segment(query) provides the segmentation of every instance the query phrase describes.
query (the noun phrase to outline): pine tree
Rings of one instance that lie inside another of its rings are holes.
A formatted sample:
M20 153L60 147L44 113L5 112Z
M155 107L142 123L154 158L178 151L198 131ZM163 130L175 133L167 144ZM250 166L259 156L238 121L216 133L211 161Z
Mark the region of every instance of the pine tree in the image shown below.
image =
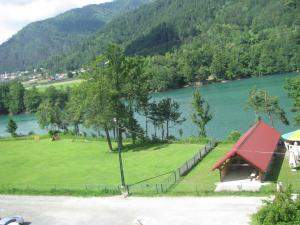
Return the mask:
M16 132L17 128L17 126L16 122L12 119L10 118L8 123L7 126L7 132L11 134L12 137L16 137L17 136Z

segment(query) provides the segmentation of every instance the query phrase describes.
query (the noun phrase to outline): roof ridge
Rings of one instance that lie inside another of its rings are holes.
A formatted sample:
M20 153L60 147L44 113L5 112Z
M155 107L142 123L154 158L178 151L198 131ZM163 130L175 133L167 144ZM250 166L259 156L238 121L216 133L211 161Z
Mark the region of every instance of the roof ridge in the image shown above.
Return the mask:
M251 129L247 135L243 140L236 148L236 152L238 152L238 151L241 147L249 138L254 131L257 127L262 121L263 120L259 120L255 125L253 125Z

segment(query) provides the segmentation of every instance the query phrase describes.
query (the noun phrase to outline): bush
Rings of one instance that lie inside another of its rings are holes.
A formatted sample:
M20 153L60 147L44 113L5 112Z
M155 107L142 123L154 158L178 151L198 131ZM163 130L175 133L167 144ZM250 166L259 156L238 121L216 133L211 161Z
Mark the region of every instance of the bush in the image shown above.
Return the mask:
M295 200L292 199L292 188L288 187L286 191L282 193L276 193L274 200L268 200L264 201L264 206L253 216L255 224L264 225L274 225L272 224L281 225L296 225L300 224L300 201L299 194Z
M50 136L56 135L61 133L61 131L57 130L51 130L48 132Z
M226 140L228 142L234 142L239 141L237 140L241 137L241 133L237 131L231 131L227 137Z
M28 134L28 136L31 136L35 134L34 131L29 131Z
M175 142L180 143L195 144L207 144L210 140L206 137L201 137L189 136L191 137L184 138L177 141Z

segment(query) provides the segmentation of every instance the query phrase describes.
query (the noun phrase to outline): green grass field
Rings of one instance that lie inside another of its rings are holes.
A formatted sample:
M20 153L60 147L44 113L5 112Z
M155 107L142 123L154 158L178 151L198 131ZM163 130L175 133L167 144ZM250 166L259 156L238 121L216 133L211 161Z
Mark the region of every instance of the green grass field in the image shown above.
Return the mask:
M284 187L287 187L288 185L292 185L293 190L296 192L300 192L300 167L297 168L296 171L292 171L291 168L288 163L289 163L289 159L287 155L281 157L277 157L274 162L274 164L276 165L274 170L273 168L269 178L266 180L270 182L273 184L264 187L263 186L262 191L269 192L267 191L272 191L276 190L276 183L278 182L282 182Z
M37 86L38 89L43 90L50 86L53 86L60 89L65 89L67 87L72 87L77 85L81 83L82 81L81 79L77 79L75 80L59 82L50 83L42 84Z
M74 140L66 138L55 143L48 139L42 139L38 141L30 140L0 140L0 193L49 194L66 194L65 190L84 190L77 195L92 195L91 190L95 191L95 188L89 188L95 186L116 189L120 182L118 154L108 152L107 144L103 141L96 141ZM159 183L169 176L168 172L176 169L189 159L204 146L200 144L185 144L173 143L171 144L149 144L137 146L126 145L123 154L124 167L126 183L131 184L146 180L148 184L152 184ZM283 161L275 162L276 167L269 180L273 183L263 187L259 193L214 193L215 183L219 181L219 171L211 171L212 166L232 147L232 143L221 143L212 151L186 176L181 179L167 194L172 195L265 195L273 193L276 189L276 182L281 181L286 186L291 183L295 191L300 192L300 169L293 173L288 165L288 159L286 156ZM53 193L48 191L54 187L58 189ZM95 195L103 195L96 191ZM147 180L147 179L159 176L154 179ZM18 189L16 191L9 192L13 189ZM86 187L90 192L86 192Z
M55 82L49 82L35 85L38 89L42 91L48 87L51 86L53 86L59 89L64 89L68 87L72 87L80 84L83 80L79 79L76 79L74 80L59 81ZM33 86L31 85L27 86L26 87L26 88L30 88Z
M117 153L109 153L106 142L100 141L88 141L80 140L73 142L72 139L66 139L55 142L47 139L43 139L39 141L28 140L0 141L0 189L8 186L14 188L23 187L45 188L54 186L67 188L75 185L82 187L86 184L91 185L113 185L117 186L120 182L119 163ZM196 153L202 146L199 144L149 144L138 147L126 147L123 155L125 176L127 184L131 184L166 173L177 168ZM161 178L158 178L154 180L156 182Z

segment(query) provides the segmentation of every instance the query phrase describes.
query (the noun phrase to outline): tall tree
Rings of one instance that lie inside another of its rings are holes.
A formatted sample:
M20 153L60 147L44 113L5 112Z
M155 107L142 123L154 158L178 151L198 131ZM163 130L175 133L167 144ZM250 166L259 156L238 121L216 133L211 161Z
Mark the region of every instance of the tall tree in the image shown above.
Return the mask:
M85 85L81 85L78 87L73 87L71 91L69 99L66 106L66 113L67 119L74 127L74 131L76 135L78 135L80 131L79 128L79 124L83 122L83 118L85 110L85 106L84 102L86 98L86 92L82 89L84 88L83 86Z
M5 82L1 83L0 84L0 115L4 115L8 113L9 109L8 102L9 104L9 83Z
M41 95L36 87L35 86L25 91L24 100L24 104L26 111L32 113L36 112L42 99L41 100Z
M9 108L9 112L12 114L16 114L20 113L24 111L24 97L25 89L21 82L19 81L12 81L12 83L10 83L9 90L8 98L9 102L8 104Z
M157 138L157 129L162 123L162 121L160 115L160 111L157 103L155 102L157 101L154 101L150 103L149 108L149 118L152 123L154 127L154 137Z
M192 121L198 126L199 130L199 137L206 137L206 130L205 128L208 123L213 117L210 111L210 107L208 103L201 95L199 90L198 89L194 92L193 96L192 107L193 105L194 112L192 115Z
M125 57L122 47L112 44L107 47L104 55L100 56L92 65L88 79L92 79L95 81L106 82L110 84L107 85L110 95L105 99L109 100L108 107L110 114L114 119L117 130L118 141L122 147L123 140L122 142L123 133L127 130L130 132L132 137L134 137L133 132L137 132L132 127L138 128L133 124L137 122L131 119L134 112L138 110L138 102L142 100L141 96L147 95L149 91L147 88L146 76L143 76L142 63L143 63L140 58L132 57ZM111 122L110 118L107 122Z
M148 125L150 113L150 109L151 103L150 104L151 96L147 95L146 97L145 95L143 99L142 97L140 101L139 102L137 108L138 106L138 113L139 111L141 115L142 114L145 118L145 134L147 138L148 136Z
M185 118L181 118L182 113L179 110L180 107L178 103L170 98L165 98L167 99L162 99L158 104L158 105L160 116L162 123L162 133L164 130L164 122L166 126L166 137L168 140L169 136L169 133L170 123L176 124L180 124L185 121ZM162 135L162 139L163 137L165 135Z
M248 100L246 107L246 110L250 108L254 110L255 114L255 120L258 120L262 114L266 114L268 117L273 128L274 124L274 116L278 118L283 124L288 125L289 125L289 122L286 116L286 114L284 110L280 107L278 97L272 96L266 91L264 90L259 90L255 88L254 88L249 91Z
M285 88L288 92L288 97L292 99L292 112L295 113L294 118L293 117L295 126L299 126L300 124L300 76L298 76L294 78L288 80L285 86Z
M86 91L86 99L84 102L84 119L86 127L92 127L98 129L104 129L106 136L109 149L111 151L113 150L109 131L113 126L113 119L115 118L115 114L113 110L113 98L114 94L112 89L110 80L103 76L99 74L95 75L93 78L88 80L85 83L81 84L85 86L80 89ZM95 69L93 72L96 73Z

